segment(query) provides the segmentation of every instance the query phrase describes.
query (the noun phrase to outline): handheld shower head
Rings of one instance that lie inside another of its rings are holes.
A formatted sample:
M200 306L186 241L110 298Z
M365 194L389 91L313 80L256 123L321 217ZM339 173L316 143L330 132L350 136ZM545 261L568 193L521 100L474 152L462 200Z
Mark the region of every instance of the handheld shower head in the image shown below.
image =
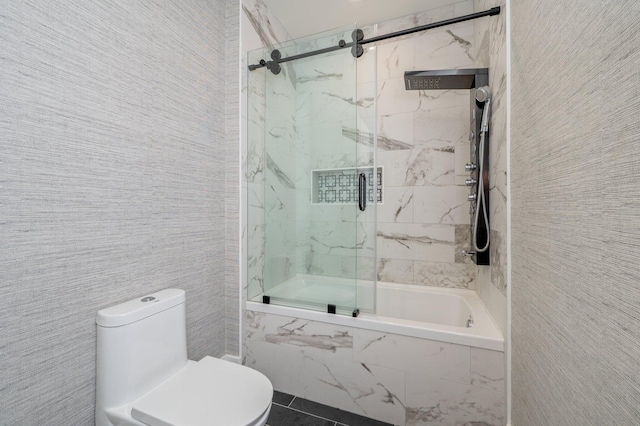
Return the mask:
M490 100L490 90L488 86L483 86L481 87L476 89L475 93L476 99L477 101L482 103L486 102Z
M483 86L476 89L475 92L476 100L481 103L484 103L481 124L481 131L484 132L488 131L489 117L490 106L491 102L490 93L490 88L487 86Z

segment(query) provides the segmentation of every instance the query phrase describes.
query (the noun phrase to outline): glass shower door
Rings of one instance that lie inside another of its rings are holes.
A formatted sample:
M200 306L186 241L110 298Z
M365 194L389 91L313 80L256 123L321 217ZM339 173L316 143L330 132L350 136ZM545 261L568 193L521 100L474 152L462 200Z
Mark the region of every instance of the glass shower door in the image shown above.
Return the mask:
M348 47L334 51L274 64L278 58L287 58L338 45L341 39L351 43L355 26L249 53L249 64L263 59L269 66L249 72L249 150L249 164L263 164L262 185L250 194L259 208L249 210L249 229L263 229L263 245L257 244L261 232L255 232L254 241L249 240L249 278L249 299L290 306L352 315L357 308L371 309L374 287L375 206L377 183L373 166L374 127L366 115L375 116L373 97L374 79L363 87L358 81L358 63Z

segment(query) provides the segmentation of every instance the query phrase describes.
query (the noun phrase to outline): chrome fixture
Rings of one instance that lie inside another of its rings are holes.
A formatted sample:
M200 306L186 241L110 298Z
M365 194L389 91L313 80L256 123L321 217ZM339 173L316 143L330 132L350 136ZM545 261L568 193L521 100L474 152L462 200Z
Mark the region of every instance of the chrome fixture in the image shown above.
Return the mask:
M476 92L476 100L481 103L490 102L489 90L489 86L482 86L484 87L477 88L475 94Z
M405 71L404 76L406 90L457 90L466 89L470 90L470 127L468 135L470 143L469 152L470 161L465 166L465 170L470 174L464 183L471 189L467 199L471 203L470 210L471 239L470 247L474 254L473 259L477 265L488 265L490 261L489 241L490 237L489 226L489 160L488 137L490 98L488 68L458 69Z
M472 248L478 253L487 252L490 241L488 206L488 174L487 172L489 151L488 153L487 138L489 125L490 105L490 88L486 85L475 89L476 107L479 102L482 106L479 134L478 151L477 155L472 149L472 157L476 158L476 164L478 164L477 183L477 190L476 195L473 199L476 203L476 212L472 219ZM476 128L477 129L477 120L475 120ZM473 114L477 117L478 114Z

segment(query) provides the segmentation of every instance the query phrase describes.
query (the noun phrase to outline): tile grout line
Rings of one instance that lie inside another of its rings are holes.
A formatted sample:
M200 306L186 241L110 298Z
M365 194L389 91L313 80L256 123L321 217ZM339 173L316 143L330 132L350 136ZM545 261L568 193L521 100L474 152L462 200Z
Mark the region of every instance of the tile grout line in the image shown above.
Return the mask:
M283 404L272 401L272 404L294 411L311 416L315 418L321 419L327 421L335 423L333 426L350 426L345 423L340 423L339 421L323 417L292 407L290 406L296 398L299 398L295 395L287 406L283 405ZM390 424L390 426L396 426L398 425ZM336 409L332 407L328 408ZM272 426L267 424L266 426Z
M281 404L278 404L274 402L272 403L288 409L294 411L311 416L320 419L334 423L334 426L335 426L339 423L335 420L326 418L319 416L288 406L286 407Z
M334 426L337 424L337 421L319 416L313 414L297 409L290 407L288 407L288 409L305 414L306 414L313 417L331 422L335 423L334 424Z

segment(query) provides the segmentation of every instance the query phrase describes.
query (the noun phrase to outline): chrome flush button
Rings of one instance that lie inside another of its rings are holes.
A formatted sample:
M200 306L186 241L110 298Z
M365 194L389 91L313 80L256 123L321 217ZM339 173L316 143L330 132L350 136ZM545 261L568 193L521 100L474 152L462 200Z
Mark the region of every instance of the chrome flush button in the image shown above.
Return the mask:
M147 302L155 300L155 297L149 296L147 297L145 297L141 299L141 302Z

